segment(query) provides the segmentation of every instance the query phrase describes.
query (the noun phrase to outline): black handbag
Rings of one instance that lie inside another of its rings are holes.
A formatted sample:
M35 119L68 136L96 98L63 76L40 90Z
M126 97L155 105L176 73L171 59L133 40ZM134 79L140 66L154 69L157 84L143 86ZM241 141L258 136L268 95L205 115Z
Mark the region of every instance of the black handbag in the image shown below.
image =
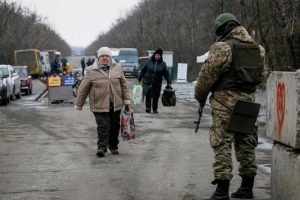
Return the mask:
M162 102L163 106L168 106L166 107L175 106L176 104L176 99L175 90L172 88L165 88L162 95Z

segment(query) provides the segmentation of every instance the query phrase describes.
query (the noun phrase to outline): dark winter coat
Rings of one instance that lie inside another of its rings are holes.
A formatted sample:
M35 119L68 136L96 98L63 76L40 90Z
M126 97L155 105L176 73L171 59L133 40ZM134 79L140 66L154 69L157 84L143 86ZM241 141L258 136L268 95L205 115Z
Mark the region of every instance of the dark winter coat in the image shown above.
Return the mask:
M58 60L55 60L51 65L51 74L57 74L61 71L59 71L60 65Z
M166 64L163 60L161 55L161 59L157 61L155 60L154 53L151 58L148 59L138 78L140 82L143 78L143 94L146 95L149 91L151 88L151 96L154 98L159 98L161 90L162 82L164 76L168 84L171 84L170 76L169 76Z

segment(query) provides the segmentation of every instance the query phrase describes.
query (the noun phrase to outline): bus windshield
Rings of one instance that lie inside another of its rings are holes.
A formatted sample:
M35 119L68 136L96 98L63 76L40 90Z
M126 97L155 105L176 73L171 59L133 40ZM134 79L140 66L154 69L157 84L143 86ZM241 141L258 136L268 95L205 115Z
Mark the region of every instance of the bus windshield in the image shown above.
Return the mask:
M25 51L23 52L17 52L16 57L16 65L26 65L32 67L36 66L35 65L35 57L34 52L30 51Z

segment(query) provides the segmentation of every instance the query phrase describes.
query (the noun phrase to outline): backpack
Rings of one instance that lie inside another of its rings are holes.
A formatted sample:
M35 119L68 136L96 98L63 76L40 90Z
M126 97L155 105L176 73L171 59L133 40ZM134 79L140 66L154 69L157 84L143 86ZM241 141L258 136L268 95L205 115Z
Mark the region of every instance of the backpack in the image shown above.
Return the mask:
M168 106L166 107L175 106L176 104L176 99L175 90L171 88L169 89L170 88L165 88L163 92L162 98L162 102L163 106Z

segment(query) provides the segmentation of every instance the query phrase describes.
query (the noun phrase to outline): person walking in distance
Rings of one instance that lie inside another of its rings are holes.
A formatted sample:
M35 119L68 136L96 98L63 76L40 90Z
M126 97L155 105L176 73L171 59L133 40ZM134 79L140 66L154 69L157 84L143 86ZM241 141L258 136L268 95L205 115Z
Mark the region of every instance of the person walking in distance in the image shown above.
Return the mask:
M153 54L146 62L138 78L139 83L143 80L143 93L146 98L145 104L147 113L151 113L151 107L152 105L153 113L158 113L158 100L160 96L163 77L167 80L167 87L171 87L171 83L170 76L169 76L166 64L163 60L163 50L159 47Z
M93 113L96 121L97 127L98 139L97 146L98 144L97 155L99 157L104 157L108 147L112 154L119 154L118 147L119 140L118 139L120 128L120 113L121 109L125 104L125 109L129 110L129 106L131 100L127 82L122 69L120 65L112 60L112 55L110 49L107 47L102 47L98 50L97 59L87 72L79 87L75 108L78 110L82 110L83 105L88 94L89 95L90 105L90 109Z
M84 75L85 68L86 66L85 60L84 56L81 60L82 74L83 77Z
M232 170L231 146L233 142L237 160L240 164L239 169L239 174L242 178L242 183L238 190L230 196L234 198L253 199L253 186L257 168L255 161L255 148L257 145L257 130L253 125L251 134L228 130L227 126L233 110L238 101L248 101L252 106L255 99L255 92L258 85L265 79L265 53L264 48L256 43L246 30L239 22L235 16L229 13L223 13L216 18L215 23L218 40L210 48L208 57L199 74L195 89L195 99L199 102L201 106L204 106L208 93L212 93L209 99L212 110L213 122L209 132L210 144L214 153L214 162L213 166L214 174L214 179L211 183L218 186L209 200L225 200L230 199L229 194L230 181L233 177ZM244 110L239 111L244 113Z

